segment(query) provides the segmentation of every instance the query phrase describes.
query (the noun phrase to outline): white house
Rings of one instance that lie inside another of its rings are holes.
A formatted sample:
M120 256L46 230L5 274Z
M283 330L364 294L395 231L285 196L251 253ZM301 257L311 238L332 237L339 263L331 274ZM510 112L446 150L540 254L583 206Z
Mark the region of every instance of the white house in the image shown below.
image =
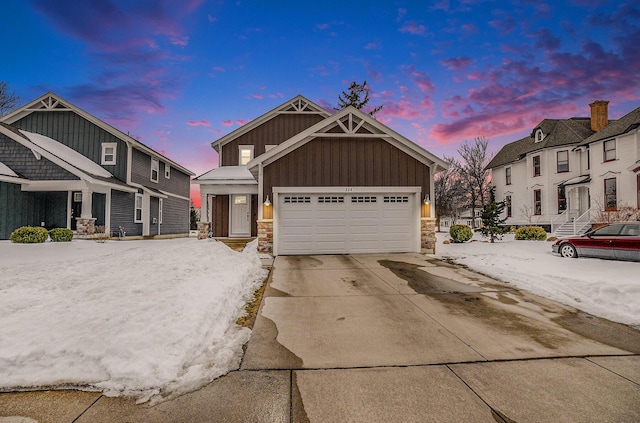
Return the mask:
M640 107L616 121L608 120L608 101L599 100L590 104L592 116L566 119L545 119L537 125L529 136L504 146L488 165L492 172L492 182L496 187L496 197L507 202L506 210L507 224L518 226L536 224L560 235L585 231L599 219L602 211L614 210L625 205L639 207L640 171L640 145L638 131L640 124Z
M483 207L479 206L475 209L475 217L472 217L472 211L470 208L462 211L459 216L455 217L450 216L446 216L440 217L439 221L440 227L440 231L448 231L453 225L457 224L461 224L466 225L472 227L478 228L482 226L482 220L481 216L482 208Z

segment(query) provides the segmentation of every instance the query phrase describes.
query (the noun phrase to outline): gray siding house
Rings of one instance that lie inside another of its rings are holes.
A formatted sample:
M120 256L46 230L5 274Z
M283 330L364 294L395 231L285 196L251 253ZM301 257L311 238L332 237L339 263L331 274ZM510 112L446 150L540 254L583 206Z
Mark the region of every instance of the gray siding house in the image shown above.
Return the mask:
M80 235L90 235L103 229L106 233L125 232L127 236L187 236L189 228L190 180L192 172L53 93L48 93L0 119L0 239L7 239L13 230L23 225L70 228Z

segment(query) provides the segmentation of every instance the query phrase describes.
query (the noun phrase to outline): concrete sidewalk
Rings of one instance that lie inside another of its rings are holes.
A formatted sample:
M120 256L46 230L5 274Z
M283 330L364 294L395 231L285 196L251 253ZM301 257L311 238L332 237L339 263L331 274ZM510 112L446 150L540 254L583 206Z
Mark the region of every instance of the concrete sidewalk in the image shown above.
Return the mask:
M446 263L417 254L342 256L278 257L240 370L221 378L201 390L152 407L121 398L109 398L97 393L66 391L0 394L0 416L24 416L39 422L430 422L640 422L640 333L628 327L597 318Z

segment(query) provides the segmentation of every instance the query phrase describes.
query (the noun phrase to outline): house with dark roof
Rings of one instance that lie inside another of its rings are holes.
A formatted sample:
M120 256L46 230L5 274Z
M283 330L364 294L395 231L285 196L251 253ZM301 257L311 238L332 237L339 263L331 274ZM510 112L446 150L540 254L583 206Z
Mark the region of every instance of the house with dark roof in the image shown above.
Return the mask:
M608 101L599 100L590 104L592 116L566 119L545 119L534 128L529 136L505 145L491 161L487 167L492 170L492 182L496 187L496 196L506 201L507 224L518 226L533 224L544 226L546 230L561 235L584 232L605 212L612 211L623 206L640 207L640 142L638 132L640 121L640 107L617 121L608 119Z
M299 254L334 254L388 252L435 252L435 219L431 205L434 189L434 174L447 168L445 162L365 113L353 107L331 113L302 96L297 96L212 143L219 156L218 166L193 180L199 185L202 199L201 215L215 237L258 237L258 250L276 255Z
M190 179L192 172L133 138L51 92L31 102L0 119L0 239L7 239L13 230L21 226L36 226L69 228L81 236L93 235L97 230L127 236L187 236L189 231Z

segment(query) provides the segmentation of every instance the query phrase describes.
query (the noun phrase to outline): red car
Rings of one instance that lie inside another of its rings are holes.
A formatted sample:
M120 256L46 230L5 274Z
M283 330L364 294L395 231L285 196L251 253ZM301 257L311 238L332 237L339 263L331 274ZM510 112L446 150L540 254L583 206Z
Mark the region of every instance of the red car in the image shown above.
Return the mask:
M591 257L631 261L640 261L640 222L632 222L628 223L616 223L605 226L578 236L562 238L553 244L552 249L553 253L559 254L563 257L575 258L580 257Z

